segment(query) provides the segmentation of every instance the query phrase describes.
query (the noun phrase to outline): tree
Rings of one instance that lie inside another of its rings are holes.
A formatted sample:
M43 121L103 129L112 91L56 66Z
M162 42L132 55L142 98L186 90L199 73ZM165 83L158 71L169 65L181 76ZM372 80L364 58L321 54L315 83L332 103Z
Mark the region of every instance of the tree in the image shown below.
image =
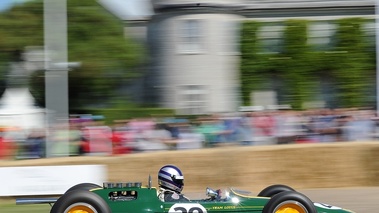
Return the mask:
M141 74L136 72L133 68L140 63L142 63L143 53L141 46L137 44L129 38L125 38L124 33L125 24L107 11L94 0L67 0L68 16L68 55L69 61L77 61L81 62L82 66L69 73L69 86L70 108L75 108L93 104L104 103L115 95L114 91L122 84ZM36 0L19 5L0 15L0 49L6 54L1 55L0 63L4 64L10 61L11 52L23 50L27 46L43 46L43 0ZM42 70L32 74L30 86L33 94L40 105L44 107L44 91L45 87L44 82L44 73Z
M284 33L284 45L282 56L289 59L282 62L286 65L282 69L283 75L283 79L286 83L284 84L289 86L287 90L288 94L286 98L288 104L291 104L293 108L297 109L301 109L304 102L310 97L315 97L312 89L311 74L311 69L313 68L311 65L312 60L311 58L312 54L311 54L309 46L307 42L307 30L308 25L307 21L301 20L287 20L285 24L286 26Z
M240 66L241 74L241 83L242 97L244 105L250 105L250 94L258 83L260 76L256 73L258 69L257 68L259 62L257 52L259 49L259 45L257 41L257 33L259 26L258 22L247 21L242 24L241 35L241 62Z
M272 54L257 54L260 50L257 34L259 22L245 22L242 29L241 52L241 63L242 91L245 103L248 103L250 91L262 89L269 89L277 91L279 97L279 104L289 104L296 109L301 109L304 102L318 100L322 95L327 107L362 107L373 106L374 92L372 88L375 83L375 54L365 40L363 25L367 20L360 18L346 18L336 20L337 26L336 33L333 37L333 42L326 51L322 50L313 50L307 41L309 20L288 20L284 21L285 29L283 35L283 46L280 53ZM277 79L274 83L281 83L274 88L272 81L273 77Z
M337 65L335 73L339 95L338 99L343 107L355 107L366 106L369 102L365 93L368 84L374 76L372 72L370 63L370 54L367 50L367 46L364 40L364 33L362 29L362 26L365 20L361 18L346 18L337 21L339 26L336 35L336 45L335 50L344 54L338 61L334 61Z
M284 23L285 27L280 53L269 53L259 54L263 52L257 34L259 30L260 23L249 21L245 22L242 29L241 52L241 64L242 92L245 104L249 104L250 92L257 90L271 90L276 91L279 98L280 104L289 104L296 108L300 108L303 101L308 97L311 90L307 80L310 69L309 49L307 43L307 22L302 20L289 20Z

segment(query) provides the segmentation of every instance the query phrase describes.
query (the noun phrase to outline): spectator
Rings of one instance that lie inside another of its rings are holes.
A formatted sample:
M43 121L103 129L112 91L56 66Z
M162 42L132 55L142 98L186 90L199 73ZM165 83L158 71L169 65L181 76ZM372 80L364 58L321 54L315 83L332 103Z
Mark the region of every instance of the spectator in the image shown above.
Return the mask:
M196 131L197 132L204 135L205 141L205 146L208 147L213 147L219 145L222 141L223 143L223 138L222 138L224 131L224 125L219 121L221 120L210 117L206 117L199 120L198 120L200 124L197 126Z
M131 139L130 134L133 134L129 131L128 131L126 127L115 127L112 132L112 138L113 150L113 154L127 154L132 153L133 149L133 147L132 140L129 139Z
M177 149L198 149L203 147L203 144L205 140L204 135L197 132L194 129L189 123L185 123L187 124L182 124L179 126L178 127L179 131L178 138Z
M256 144L267 145L276 143L275 142L274 134L275 126L275 120L270 113L271 112L267 112L261 111L263 112L258 112L254 113L253 120L252 118L253 127L255 131L255 138Z
M372 140L375 132L375 123L371 118L371 114L367 111L360 111L359 113L355 113L355 116L350 117L350 119L346 122L343 133L344 137L347 141L368 141Z
M139 151L149 151L166 150L170 149L171 146L175 145L171 137L171 133L167 130L166 129L164 124L156 124L154 129L148 130L143 131L140 135L140 138L137 139L136 145L136 149Z
M238 127L238 139L241 143L243 145L253 145L254 143L254 130L252 126L251 115L251 113L245 113L240 120L240 124Z
M3 129L0 129L0 159L4 159L8 157L8 148L7 143L4 138L4 134Z
M317 117L314 118L313 125L313 129L317 134L317 138L316 140L320 142L333 142L337 141L337 136L339 132L338 128L338 124L337 117L334 113L334 111L329 109L322 109Z
M277 139L277 143L280 144L286 144L293 143L296 139L297 136L301 134L301 121L295 112L287 110L285 111L281 111L276 114L275 119L275 131Z
M23 146L22 153L20 153L23 159L24 158L40 158L45 157L45 137L44 130L42 129L32 129L26 139Z

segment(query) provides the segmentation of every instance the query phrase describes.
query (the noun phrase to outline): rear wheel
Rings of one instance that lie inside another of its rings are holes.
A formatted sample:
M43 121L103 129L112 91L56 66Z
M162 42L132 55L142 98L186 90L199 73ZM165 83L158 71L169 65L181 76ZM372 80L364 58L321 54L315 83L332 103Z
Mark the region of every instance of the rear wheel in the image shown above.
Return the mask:
M313 203L309 198L304 195L300 193L291 191L286 191L288 192L283 192L276 195L272 197L264 207L262 213L317 213L317 211Z
M272 185L267 187L261 191L258 195L260 197L271 197L279 193L286 191L295 191L294 189L288 186L279 184L275 184L277 185Z
M61 196L53 206L50 213L111 213L110 209L106 202L98 195L92 192L83 190L74 190L69 192L68 192Z

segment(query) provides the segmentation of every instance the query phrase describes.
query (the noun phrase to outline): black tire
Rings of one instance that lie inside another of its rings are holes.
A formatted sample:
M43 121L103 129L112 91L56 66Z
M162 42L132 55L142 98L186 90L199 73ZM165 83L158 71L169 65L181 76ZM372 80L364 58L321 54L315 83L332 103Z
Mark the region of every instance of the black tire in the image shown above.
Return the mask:
M272 185L267 187L261 191L258 195L260 197L271 197L279 193L287 191L295 191L294 189L288 186L279 184L275 184L277 185Z
M102 188L102 187L96 184L92 183L81 183L76 185L75 185L68 189L65 193L67 193L74 190L83 190L87 191L97 188Z
M73 190L61 196L53 206L50 213L64 213L77 211L81 211L89 213L111 213L111 211L105 200L104 200L98 195L92 192L83 190Z
M272 197L264 207L262 213L273 213L278 212L281 208L282 210L288 208L293 209L300 213L317 213L316 207L315 207L313 203L309 198L302 194L298 192L290 191L285 191L287 192L282 192Z

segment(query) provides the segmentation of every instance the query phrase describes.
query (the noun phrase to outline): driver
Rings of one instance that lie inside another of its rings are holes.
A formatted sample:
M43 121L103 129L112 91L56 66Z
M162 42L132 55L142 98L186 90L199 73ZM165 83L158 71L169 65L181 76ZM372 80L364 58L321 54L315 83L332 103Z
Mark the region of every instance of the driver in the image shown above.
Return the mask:
M189 201L189 199L182 194L181 191L183 190L184 182L184 177L180 169L173 165L165 165L159 170L158 174L158 178L159 190L158 195L159 199L165 202L182 202Z

